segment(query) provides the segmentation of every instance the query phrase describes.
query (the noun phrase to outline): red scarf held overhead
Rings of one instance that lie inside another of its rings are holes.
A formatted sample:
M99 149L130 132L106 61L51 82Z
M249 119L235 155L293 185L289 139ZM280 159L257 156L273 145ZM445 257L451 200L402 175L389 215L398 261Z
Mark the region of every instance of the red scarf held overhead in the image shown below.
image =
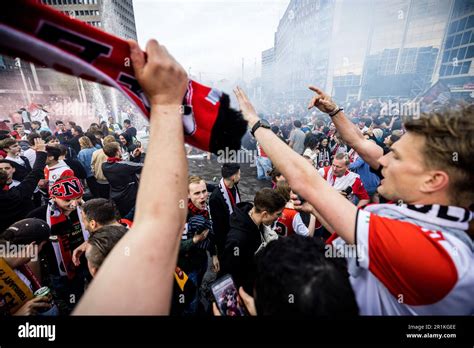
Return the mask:
M130 49L126 41L80 21L69 17L37 0L17 0L13 3L3 6L0 12L0 53L28 60L62 72L119 89L149 118L150 108L148 101L136 79L130 59ZM240 149L240 141L246 130L247 124L240 113L230 108L229 96L215 89L210 88L190 80L182 103L192 106L191 113L183 116L183 124L186 142L193 146L216 154L219 150L227 148L235 150Z

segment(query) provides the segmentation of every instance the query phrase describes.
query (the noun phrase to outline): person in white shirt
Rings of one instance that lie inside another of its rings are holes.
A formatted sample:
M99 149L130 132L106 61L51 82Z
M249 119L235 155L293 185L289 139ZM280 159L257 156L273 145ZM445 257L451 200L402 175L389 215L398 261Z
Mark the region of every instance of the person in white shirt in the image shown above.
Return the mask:
M33 148L34 143L34 139L39 138L41 138L39 134L35 133L30 133L32 134L28 135L27 139L30 146L28 149L23 152L23 155L27 158L29 162L31 167L33 167L36 160L36 152Z

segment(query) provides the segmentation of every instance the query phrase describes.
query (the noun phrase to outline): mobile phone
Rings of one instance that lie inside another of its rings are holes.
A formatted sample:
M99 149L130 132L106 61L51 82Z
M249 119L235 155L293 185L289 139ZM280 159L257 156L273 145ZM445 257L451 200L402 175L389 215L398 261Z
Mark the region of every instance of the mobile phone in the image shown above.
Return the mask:
M345 192L347 195L348 197L352 192L352 188L353 187L349 186L344 190L342 191Z
M245 316L246 314L245 308L239 303L238 293L232 278L231 275L226 275L214 282L211 286L211 290L216 301L217 306L222 316Z

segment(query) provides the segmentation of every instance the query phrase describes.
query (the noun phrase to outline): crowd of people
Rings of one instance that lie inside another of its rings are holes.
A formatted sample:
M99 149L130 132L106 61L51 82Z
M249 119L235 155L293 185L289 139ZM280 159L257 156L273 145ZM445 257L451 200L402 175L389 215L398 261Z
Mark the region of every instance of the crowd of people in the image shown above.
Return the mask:
M243 90L237 87L234 91L249 129L241 144L246 150L257 150L256 166L258 179L267 181L269 186L255 191L252 201L244 201L239 190L247 183L238 163L222 163L219 184L208 183L197 173L188 172L180 110L188 80L184 70L157 41L149 42L146 57L135 42L130 42L131 56L137 79L151 102L150 139L146 154L137 137L137 130L128 119L119 126L113 118L100 124L92 123L86 131L71 121L55 120L55 130L48 131L33 122L18 122L0 134L0 204L1 208L0 245L24 245L37 251L40 257L0 257L0 267L25 295L19 296L0 289L0 311L6 315L125 314L157 314L179 316L204 316L224 314L212 296L212 284L202 282L209 272L216 281L230 275L248 315L314 316L319 315L473 315L474 307L471 291L474 284L474 235L471 222L474 197L472 153L474 124L474 107L423 114L411 119L384 113L377 102L359 103L346 112L318 87L309 87L315 93L309 105L297 106L321 111L302 118L258 115ZM32 296L42 285L50 288L53 300Z

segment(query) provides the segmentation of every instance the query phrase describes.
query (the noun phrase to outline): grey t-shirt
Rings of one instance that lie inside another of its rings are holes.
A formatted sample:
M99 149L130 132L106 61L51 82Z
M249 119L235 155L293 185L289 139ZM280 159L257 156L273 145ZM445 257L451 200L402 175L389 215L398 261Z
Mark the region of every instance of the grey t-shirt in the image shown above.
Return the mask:
M305 134L301 129L297 128L291 132L289 140L291 141L289 142L293 142L293 147L292 145L293 150L301 155L304 151L304 146Z

